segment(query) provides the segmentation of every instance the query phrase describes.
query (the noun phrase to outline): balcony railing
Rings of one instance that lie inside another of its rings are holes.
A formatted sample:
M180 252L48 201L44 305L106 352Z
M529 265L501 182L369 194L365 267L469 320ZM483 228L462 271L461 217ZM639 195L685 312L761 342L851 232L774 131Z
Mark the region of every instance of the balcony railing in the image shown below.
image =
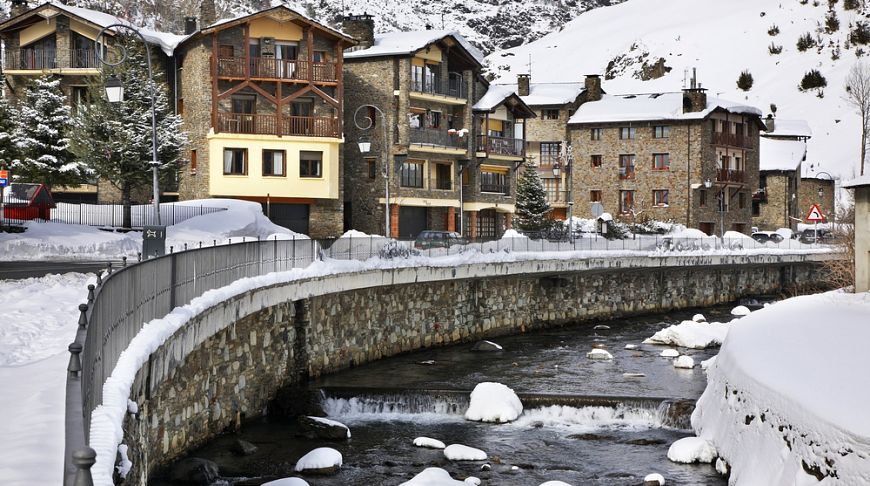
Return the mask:
M251 114L229 113L218 113L218 131L237 134L246 134L302 136L339 138L338 129L338 122L337 118L324 117L284 116L279 124L277 115L272 114Z
M334 82L338 80L335 63L321 62L311 62L303 60L286 60L269 57L250 58L249 68L250 78L267 79L308 80L310 71L313 81L319 82ZM222 77L243 78L249 77L246 71L246 59L235 58L218 58L218 75Z
M451 179L447 178L436 178L436 188L439 190L453 190L453 183Z
M717 181L721 182L725 182L746 183L746 175L745 171L733 169L717 169Z
M460 137L458 134L451 134L445 129L417 129L413 128L409 130L410 143L414 145L446 147L451 148L466 149L467 145L467 136Z
M422 78L412 78L410 90L414 92L458 98L465 98L465 86L461 75L457 73L450 73L448 80L448 86L444 88L438 77L430 76L426 76Z
M553 203L567 203L568 199L568 190L549 190L545 190L547 201L552 204Z
M508 195L510 194L510 185L506 183L502 184L491 184L481 183L480 188L481 193L494 193Z
M619 167L619 179L622 180L635 179L635 171L633 166L631 167Z
M477 151L491 154L520 157L525 156L524 140L520 139L497 137L480 134L477 138Z
M735 134L724 132L712 132L712 143L715 145L722 145L746 148L752 148L752 139L741 134Z
M10 70L48 70L65 68L88 69L96 69L101 67L97 51L89 49L58 50L54 49L19 49L17 50L7 50L3 69Z

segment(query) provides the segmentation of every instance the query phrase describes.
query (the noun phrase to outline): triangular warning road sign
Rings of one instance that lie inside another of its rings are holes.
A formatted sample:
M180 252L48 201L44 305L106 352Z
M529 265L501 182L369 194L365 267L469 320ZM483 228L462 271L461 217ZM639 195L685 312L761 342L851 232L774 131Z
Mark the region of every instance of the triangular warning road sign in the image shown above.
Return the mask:
M821 210L818 204L814 204L809 212L806 217L806 221L811 222L818 222L823 221L826 219Z

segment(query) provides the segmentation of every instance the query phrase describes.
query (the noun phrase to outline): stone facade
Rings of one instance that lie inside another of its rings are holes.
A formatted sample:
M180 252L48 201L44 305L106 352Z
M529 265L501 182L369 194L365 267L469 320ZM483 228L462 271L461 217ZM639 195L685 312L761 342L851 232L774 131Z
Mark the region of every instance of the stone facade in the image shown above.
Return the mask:
M830 179L818 178L801 178L799 189L797 193L797 204L795 216L805 222L805 218L814 204L818 204L823 214L826 218L828 222L833 222L836 218L835 195L835 181ZM819 189L822 189L822 197L819 196Z
M801 179L795 175L800 172L800 168L796 171L765 171L760 174L759 200L753 200L753 225L763 231L767 230L771 231L781 228L796 229L797 222L794 218L802 218L798 204L800 192L803 188L800 184Z
M475 264L452 268L408 268L323 277L253 290L212 307L189 322L157 350L137 374L131 397L139 406L139 415L127 415L124 439L134 465L131 484L145 484L150 473L221 433L263 415L280 389L306 379L405 352L560 325L732 302L742 296L797 291L813 284L818 264L808 256L758 256L754 257L673 257Z

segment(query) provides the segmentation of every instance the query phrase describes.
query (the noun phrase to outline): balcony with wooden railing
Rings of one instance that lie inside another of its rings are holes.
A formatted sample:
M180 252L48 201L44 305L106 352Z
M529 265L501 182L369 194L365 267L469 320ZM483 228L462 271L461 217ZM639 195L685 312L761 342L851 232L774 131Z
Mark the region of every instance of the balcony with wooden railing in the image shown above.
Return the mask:
M567 204L569 195L567 190L545 189L546 198L549 204Z
M746 172L742 170L721 168L717 170L717 182L732 183L741 183L741 184L746 182Z
M310 62L306 60L291 60L277 59L273 57L252 57L249 61L244 58L229 57L219 57L217 63L217 73L220 78L231 79L249 79L303 81L311 80L320 83L334 83L338 81L338 75L335 63L327 62Z
M487 135L479 134L477 138L476 152L484 152L488 154L515 157L525 157L525 147L522 139L508 138L491 136Z
M227 133L238 134L285 136L322 137L340 138L339 127L339 119L330 117L284 116L279 118L276 114L251 114L218 112L216 131Z
M752 138L739 134L723 132L712 132L712 145L728 146L744 148L752 148Z
M61 50L54 49L12 49L6 51L3 65L4 71L45 71L65 69L99 69L101 64L96 50L84 49Z

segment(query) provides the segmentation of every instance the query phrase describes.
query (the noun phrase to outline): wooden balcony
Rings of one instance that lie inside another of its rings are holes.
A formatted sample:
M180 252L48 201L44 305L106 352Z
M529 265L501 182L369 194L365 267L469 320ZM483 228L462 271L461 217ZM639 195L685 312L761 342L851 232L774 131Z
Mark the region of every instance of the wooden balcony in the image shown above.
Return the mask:
M49 49L26 49L9 50L5 53L4 70L9 71L45 71L65 69L100 69L101 64L96 50L84 49L63 50Z
M285 60L268 57L254 57L248 62L243 58L218 58L217 69L219 78L238 79L279 80L294 81L311 81L319 83L336 83L338 80L336 64L328 62L311 62L304 60Z
M548 203L553 204L564 204L568 202L568 191L566 190L545 189L546 197Z
M728 146L744 148L752 148L752 139L743 135L721 132L712 132L712 145Z
M732 183L741 183L741 184L746 182L746 172L741 170L731 169L717 169L717 182Z
M321 137L340 138L339 127L339 122L338 118L323 117L285 116L280 118L274 114L252 114L230 113L218 113L216 131L225 133L263 135L286 136Z
M476 147L477 152L484 152L488 154L515 157L525 157L525 147L522 139L497 137L479 134L477 138L477 143Z
M481 193L493 193L497 194L510 195L510 185L506 182L504 183L489 183L491 184L481 183L480 188Z

